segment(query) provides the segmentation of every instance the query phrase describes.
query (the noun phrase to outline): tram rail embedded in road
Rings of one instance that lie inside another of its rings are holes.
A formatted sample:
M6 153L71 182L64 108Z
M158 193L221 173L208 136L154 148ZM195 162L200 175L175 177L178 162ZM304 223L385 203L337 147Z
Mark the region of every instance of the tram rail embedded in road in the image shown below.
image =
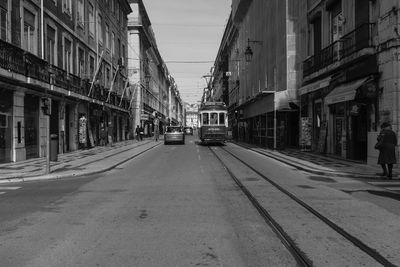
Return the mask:
M245 166L254 172L277 189L290 198L336 232L350 242L356 247L384 266L396 266L375 250L350 233L345 230L290 192L269 178L240 158L223 147L218 147L222 150L240 162ZM211 147L209 147L210 150L226 170L230 176L248 198L264 219L272 228L297 261L302 266L312 266L312 264L302 251L284 230L271 216L261 205L253 195L233 173L230 169Z

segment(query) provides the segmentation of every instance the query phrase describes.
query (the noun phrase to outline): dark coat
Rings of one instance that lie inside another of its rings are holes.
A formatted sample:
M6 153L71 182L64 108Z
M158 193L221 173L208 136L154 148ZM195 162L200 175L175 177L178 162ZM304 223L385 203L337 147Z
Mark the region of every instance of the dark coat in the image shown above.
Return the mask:
M378 164L396 164L395 146L397 146L397 137L395 133L391 130L387 129L383 129L380 133L378 137L378 142L381 142L381 148L379 149L379 153Z

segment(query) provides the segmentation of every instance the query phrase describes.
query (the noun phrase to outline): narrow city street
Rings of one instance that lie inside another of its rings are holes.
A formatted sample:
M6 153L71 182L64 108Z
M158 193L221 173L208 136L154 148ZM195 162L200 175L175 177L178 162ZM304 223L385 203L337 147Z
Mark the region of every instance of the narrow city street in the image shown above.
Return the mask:
M0 266L174 266L279 266L400 266L400 0L208 0L0 0Z
M105 174L88 177L70 178L58 181L45 181L16 184L20 188L8 191L0 197L0 236L1 240L0 259L0 266L204 266L266 266L293 266L294 262L283 246L239 191L206 147L196 146L196 137L188 137L186 145L162 145Z
M392 199L367 193L375 186L353 178L331 177L332 181L320 180L288 165L234 144L208 146L200 144L196 136L186 136L186 145L159 145L108 172L97 175L31 182L3 184L0 189L5 193L0 196L0 266L250 266L294 266L299 265L291 253L230 176L231 171L296 244L310 263L316 266L378 266L378 262L286 197L264 180L260 175L266 176L297 196L381 255L387 257L388 263L400 264L400 242L396 239L397 233L395 212L399 210L400 204ZM234 156L246 161L254 170L240 162Z

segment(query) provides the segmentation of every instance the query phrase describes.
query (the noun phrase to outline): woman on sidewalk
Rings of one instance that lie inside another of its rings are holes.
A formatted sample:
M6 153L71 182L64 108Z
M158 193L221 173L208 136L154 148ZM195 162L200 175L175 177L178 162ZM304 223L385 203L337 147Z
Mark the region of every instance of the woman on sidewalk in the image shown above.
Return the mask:
M383 170L382 176L386 176L390 179L392 179L392 174L393 164L396 164L395 146L397 146L397 138L396 134L391 130L391 123L385 122L381 124L381 131L377 139L378 142L376 148L379 149L379 153L378 164L380 164ZM386 167L387 164L387 169Z

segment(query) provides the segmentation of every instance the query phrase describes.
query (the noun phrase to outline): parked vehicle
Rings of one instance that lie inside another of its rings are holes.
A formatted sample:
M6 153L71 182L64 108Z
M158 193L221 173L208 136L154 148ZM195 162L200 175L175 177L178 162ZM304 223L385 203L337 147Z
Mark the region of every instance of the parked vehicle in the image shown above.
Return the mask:
M199 126L199 133L198 131L199 139L204 143L218 143L225 142L227 138L228 121L227 114L227 108L224 102L205 102L200 106L199 111L199 120L198 118Z
M184 133L187 135L193 135L193 128L191 127L184 127Z
M167 126L164 135L164 144L176 143L185 144L185 136L183 130L184 129L180 126Z

